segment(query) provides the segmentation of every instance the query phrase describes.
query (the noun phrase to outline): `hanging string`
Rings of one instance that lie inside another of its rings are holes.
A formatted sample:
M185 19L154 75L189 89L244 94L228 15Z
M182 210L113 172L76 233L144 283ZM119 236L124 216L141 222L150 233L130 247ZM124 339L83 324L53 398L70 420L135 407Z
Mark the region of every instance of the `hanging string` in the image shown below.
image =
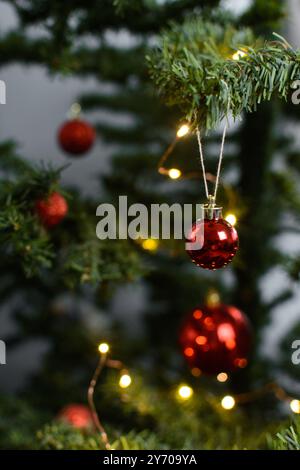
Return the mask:
M215 201L219 184L221 168L222 164L224 148L225 141L227 129L227 123L226 121L224 128L222 138L221 146L218 164L216 179L214 193L213 197Z
M216 197L218 189L220 178L221 169L223 157L225 141L227 129L227 121L226 123L223 132L221 145L218 163L215 184L214 192L212 197L215 202L216 198ZM204 159L203 150L201 140L200 130L198 126L196 132L198 143L200 157L200 161L202 170L205 189L205 191L207 199L211 198L210 197L207 180Z
M207 179L206 175L205 164L204 160L203 149L201 141L200 129L201 128L197 127L196 132L199 150L200 160L202 170L205 189L205 192L207 199L210 199L212 203L215 203L216 198L219 184L220 180L220 176L222 164L224 149L226 134L228 126L228 116L230 108L230 99L228 86L226 82L222 80L222 82L225 86L227 90L227 107L226 120L223 131L220 152L218 162L216 177L214 191L213 195L209 194Z
M196 132L197 137L199 150L201 167L202 169L205 191L207 199L209 198L208 184L207 183L205 167L204 160L202 145L201 141L200 130L198 126Z

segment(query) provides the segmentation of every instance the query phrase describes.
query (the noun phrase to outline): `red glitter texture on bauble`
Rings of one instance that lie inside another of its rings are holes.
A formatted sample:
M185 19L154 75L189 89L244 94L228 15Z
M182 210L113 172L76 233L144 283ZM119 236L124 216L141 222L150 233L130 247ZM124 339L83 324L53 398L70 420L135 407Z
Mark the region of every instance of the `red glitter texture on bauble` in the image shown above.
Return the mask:
M237 251L239 242L237 232L234 227L222 218L215 219L205 219L196 221L192 226L187 238L188 242L193 243L197 238L200 248L201 249L190 250L186 250L191 259L196 265L205 269L213 270L221 268L231 262Z
M40 219L44 226L49 228L54 226L61 222L67 214L68 210L68 206L67 202L63 196L57 192L54 192L47 197L48 198L38 200L36 203L36 211Z
M79 119L74 119L64 123L61 127L58 132L58 141L62 149L69 154L79 156L87 152L91 148L94 143L95 139L95 132L92 126L88 123Z
M88 407L84 405L78 404L71 404L64 407L59 414L57 418L62 421L70 425L75 428L80 429L87 429L93 427L93 421L91 413Z
M212 307L206 306L197 308L186 317L180 330L179 339L183 355L190 368L202 373L209 375L217 374L221 372L232 372L238 369L246 367L251 346L251 340L252 336L250 324L246 316L237 307L221 304Z

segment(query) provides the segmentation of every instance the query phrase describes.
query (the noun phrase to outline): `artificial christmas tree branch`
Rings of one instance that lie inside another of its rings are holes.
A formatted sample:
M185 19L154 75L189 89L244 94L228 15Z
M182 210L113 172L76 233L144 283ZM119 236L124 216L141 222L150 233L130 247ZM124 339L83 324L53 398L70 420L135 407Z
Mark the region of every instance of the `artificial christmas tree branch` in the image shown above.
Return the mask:
M255 40L249 29L236 30L232 26L224 27L211 23L205 22L200 18L186 20L182 25L173 24L171 29L166 31L161 35L159 48L148 57L151 75L163 98L168 104L179 106L187 120L194 126L199 125L209 130L216 127L222 118L228 114L228 109L235 119L244 111L249 112L255 111L261 102L270 100L274 96L287 100L290 93L292 82L300 77L300 52L293 50L285 40L277 35L275 42Z
M28 0L24 2L8 1L19 15L19 24L15 30L2 33L0 41L0 62L3 66L17 62L30 67L36 63L61 76L93 77L100 85L91 92L83 83L83 97L80 101L86 111L104 111L93 115L101 142L110 144L113 149L110 170L104 168L101 151L95 164L109 172L102 178L105 195L89 201L77 191L67 191L69 214L51 233L42 227L33 211L33 191L40 187L40 197L46 196L52 183L40 171L34 185L31 177L24 178L24 199L21 190L15 198L15 190L27 169L13 158L14 149L0 146L0 163L9 182L3 181L3 216L0 234L2 270L0 296L2 312L12 303L10 315L19 327L9 347L33 339L46 338L49 348L41 367L28 387L26 396L38 417L45 411L50 414L36 427L26 412L26 403L0 401L1 412L0 427L2 447L99 449L99 436L64 427L55 421L43 427L34 440L34 431L50 420L64 404L84 400L94 357L94 349L100 335L116 335L116 348L126 363L133 361L144 372L140 381L136 375L132 388L121 395L114 376L95 391L95 402L114 448L173 449L259 448L266 447L266 432L274 436L278 430L277 412L289 406L277 406L272 393L259 400L255 398L260 385L276 379L274 370L281 374L297 375L299 368L291 367L290 345L297 332L293 331L284 348L285 365L276 358L265 360L258 351L250 366L231 379L227 392L238 402L246 397L238 392L254 391L253 406L249 406L247 419L243 416L244 406L236 406L232 412L222 409L223 385L213 379L201 378L201 385L184 369L177 347L177 335L182 316L205 298L210 287L217 288L225 299L245 311L251 317L258 339L261 325L267 325L275 306L282 309L282 317L287 318L284 302L289 294L280 288L273 298L265 297L264 287L269 281L268 274L287 265L290 255L285 246L277 246L278 235L287 231L285 215L295 215L298 209L296 179L290 172L283 174L287 162L294 169L299 166L297 155L290 164L290 138L273 125L282 118L281 108L285 105L285 123L292 113L283 102L259 106L257 114L246 114L241 126L228 136L219 201L237 216L237 228L241 236L241 249L231 272L208 276L193 269L182 255L182 241L159 241L159 250L146 250L141 243L129 244L125 241L100 241L95 238L95 208L103 200L116 201L119 194L127 194L131 202L159 203L182 202L198 203L205 194L197 180L173 182L157 174L157 164L185 113L190 112L190 102L204 115L200 124L206 127L207 107L197 100L198 89L191 88L185 95L184 84L177 78L165 86L174 85L175 98L183 101L184 113L164 107L155 96L155 88L149 79L144 59L147 45L156 45L155 34L168 26L170 20L181 22L188 12L196 17L220 2L192 0L148 1L75 0L63 6L59 0ZM211 21L220 23L218 39L208 28L202 40L208 45L201 64L206 66L201 77L196 64L192 63L192 79L200 77L203 88L202 99L211 94L222 117L228 103L225 81L216 84L214 77L225 70L229 76L249 64L248 48L254 48L253 57L265 44L263 39L256 44L255 37L260 34L267 38L281 26L273 23L281 18L284 2L255 0L241 18L233 14L232 23L252 27L235 36L235 29L225 37L223 33L229 15L222 9L210 11ZM148 273L137 287L143 289L138 310L139 334L134 334L135 317L130 306L118 308L108 303L111 280L125 282L136 277L139 258L144 260ZM173 153L159 167L168 172L171 162L181 171L181 179L197 173L196 138L177 143ZM220 137L212 132L205 140L206 176L215 172ZM170 47L170 61L183 57L188 62L193 54L198 65L199 43L196 30L195 41L188 41L187 55ZM193 398L184 402L178 400L177 385L182 381L194 390ZM190 31L174 23L174 38L181 29L183 43L189 39ZM293 279L299 280L300 261L295 259L290 267ZM283 55L289 46L277 38L272 44ZM299 397L297 390L291 386L290 396ZM213 73L211 90L208 79L211 68ZM27 269L33 278L24 277L23 269ZM232 63L229 68L221 66L227 59ZM27 246L26 259L20 248ZM20 426L17 419L28 420ZM9 194L14 196L8 208ZM292 105L294 118L297 107Z
M62 277L66 286L74 287L84 283L90 283L94 284L105 281L116 281L122 279L134 278L140 270L138 257L134 251L127 242L118 240L113 243L94 239L96 220L94 214L94 207L90 201L79 201L76 193L67 191L70 208L67 220L60 226L60 230L50 230L41 223L36 207L37 201L48 197L59 189L60 193L67 194L59 187L59 178L62 171L65 167L55 169L50 166L46 167L31 166L14 153L14 147L8 142L0 147L1 156L0 165L1 170L0 191L1 212L0 217L0 238L2 249L2 262L9 266L14 262L21 267L26 276L42 276L43 270L51 269L52 273Z

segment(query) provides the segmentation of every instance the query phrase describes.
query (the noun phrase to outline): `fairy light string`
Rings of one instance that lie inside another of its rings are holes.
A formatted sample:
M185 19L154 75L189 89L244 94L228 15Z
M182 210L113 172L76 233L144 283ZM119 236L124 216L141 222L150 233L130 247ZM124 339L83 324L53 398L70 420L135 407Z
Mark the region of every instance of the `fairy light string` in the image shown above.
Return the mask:
M210 196L208 188L208 181L214 183L215 185L214 193L212 197L216 199L217 192L219 184L225 143L227 128L228 130L228 123L226 122L223 130L219 157L216 176L206 172L204 158L202 140L201 142L200 128L197 126L196 133L199 151L202 174L205 188L205 193L208 200ZM189 129L188 125L183 125L177 132L175 138L167 148L160 159L158 165L158 171L160 174L168 176L172 179L182 179L195 178L199 177L200 173L195 171L184 174L177 168L166 168L164 165L171 155L178 141L190 131L188 130L185 134L181 135L180 132L181 128L185 126Z
M99 414L96 408L94 400L94 395L96 386L99 380L100 376L102 372L105 367L120 370L121 374L119 382L119 386L124 389L130 385L132 380L127 370L125 370L122 362L118 360L111 359L108 357L109 347L108 343L99 343L98 349L100 356L96 368L94 372L88 388L87 395L87 399L91 414L93 422L100 435L102 442L104 445L106 450L111 450L111 445L109 441L108 436L104 427L100 420Z
M182 172L176 168L167 169L164 165L165 163L172 153L178 141L179 140L187 135L190 131L188 124L183 124L177 131L175 137L171 143L169 145L161 157L158 164L158 171L160 174L169 176L172 179L177 179L181 177L182 176Z
M220 150L218 162L213 195L209 194L208 183L208 179L205 167L203 148L201 140L200 126L197 126L196 133L199 151L201 167L205 190L206 197L211 205L215 205L216 198L219 184L224 151L225 142L227 130L229 126L228 119L230 111L230 96L228 84L224 80L220 80L226 90L226 96L227 104L225 116L225 124L223 130ZM178 130L175 137L162 156L158 165L158 172L161 174L167 175L172 179L177 179L182 176L182 172L176 168L168 169L164 167L165 161L169 158L175 147L178 139L185 136L190 132L190 128L187 124L183 124ZM194 174L184 175L184 178L195 176Z
M107 353L109 349L108 345L105 342L99 345L100 358L97 365L89 385L87 395L88 403L91 413L94 424L96 428L99 432L103 443L106 449L109 450L111 449L107 434L100 420L94 401L94 396L95 388L101 373L107 361Z
M109 346L107 343L101 343L98 348L100 355L97 365L89 385L87 394L88 402L94 424L100 435L103 444L106 450L111 450L112 448L105 429L100 420L99 414L96 408L94 400L95 389L102 372L105 367L120 370L120 377L118 385L121 389L125 389L131 385L132 379L128 372L121 361L108 358ZM300 400L290 395L280 386L275 382L270 382L255 390L243 393L223 396L220 400L220 405L224 410L229 411L233 410L238 404L243 404L255 401L268 394L272 394L280 401L289 403L291 411L296 414L300 414ZM195 395L195 391L192 386L185 383L177 386L176 395L181 402L191 400ZM217 377L218 382L223 382L227 381L228 377L226 373L220 373Z

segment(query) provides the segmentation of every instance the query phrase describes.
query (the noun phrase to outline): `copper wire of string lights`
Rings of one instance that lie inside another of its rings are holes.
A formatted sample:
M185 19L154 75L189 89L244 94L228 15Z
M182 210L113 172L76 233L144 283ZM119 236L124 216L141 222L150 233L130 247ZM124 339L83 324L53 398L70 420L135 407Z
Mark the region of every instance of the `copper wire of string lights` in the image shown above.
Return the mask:
M227 107L225 117L225 123L223 131L219 156L217 168L216 177L211 178L211 175L207 174L205 168L204 158L199 125L196 129L196 133L198 144L202 174L204 182L206 196L210 203L214 205L215 203L219 184L223 157L224 152L225 140L228 127L228 117L230 110L230 95L228 85L223 79L222 82L226 90L227 96ZM158 164L158 172L161 174L167 175L172 179L185 178L185 179L199 176L199 172L193 172L182 175L182 173L179 169L175 168L168 169L163 166L173 151L178 140L186 135L190 132L190 128L188 124L183 124L178 130L175 137L162 156ZM207 182L212 180L213 178L215 183L214 191L212 195L209 192Z
M177 131L175 137L163 154L160 159L158 165L158 172L163 175L169 176L172 179L183 179L196 178L200 176L200 172L191 172L183 174L178 168L166 168L164 165L169 158L173 151L178 141L190 133L190 129L188 124L183 124ZM212 175L208 175L208 179L212 177Z
M107 450L111 449L107 434L103 426L100 421L96 408L94 401L94 395L95 387L98 381L100 375L107 361L107 357L106 353L101 353L98 363L90 383L87 396L90 409L93 421L96 428L99 432L104 445Z
M199 128L196 130L196 134L198 142L199 151L200 155L201 171L191 171L184 174L179 168L168 168L164 165L173 152L179 140L187 136L191 132L188 124L183 124L177 131L175 137L164 152L159 161L157 169L160 174L167 176L172 179L196 179L203 175L206 197L209 198L207 182L214 184L216 189L218 188L222 161L227 128L227 124L225 125L223 133L221 147L216 176L210 173L205 170L204 160L200 132Z
M267 395L272 394L280 401L288 403L292 412L296 414L300 414L300 400L291 396L280 386L275 382L270 382L259 388L258 389L243 393L231 395L226 395L221 398L220 403L221 407L226 410L232 410L236 405L249 403L257 400ZM177 389L177 395L179 399L185 401L191 399L195 394L195 392L191 386L186 384L181 384ZM219 373L217 379L217 381L224 382L228 380L228 376L224 373ZM226 376L224 380L219 376Z
M109 450L111 449L111 445L104 427L100 420L99 415L96 408L94 400L94 396L95 388L97 384L102 371L104 367L112 368L114 369L123 370L123 363L117 360L109 359L107 355L109 351L109 347L107 343L101 343L98 348L100 355L98 363L91 380L88 388L87 397L88 403L91 413L91 414L95 427L99 432L103 443L106 449ZM125 388L130 385L131 381L130 377L126 372L121 376L119 384L121 388Z
M275 382L271 382L267 384L256 390L235 395L228 395L222 398L221 405L224 409L229 410L233 408L237 404L243 404L255 401L263 396L267 395L271 393L280 401L284 402L289 403L290 409L296 414L300 414L300 400L295 398L291 396L280 386Z
M132 380L121 361L108 358L109 347L107 343L101 343L98 348L100 355L98 363L89 385L87 394L88 402L95 428L99 431L101 438L106 450L111 450L112 448L104 427L100 420L94 401L94 396L95 388L99 380L101 373L105 367L116 369L122 372L119 381L119 386L124 389L130 386ZM243 404L255 401L268 394L272 394L280 401L288 403L292 412L296 414L300 414L300 400L290 395L280 386L275 382L270 382L259 388L248 392L232 395L225 395L220 400L220 404L223 409L229 411L239 404ZM177 389L176 393L177 397L180 401L184 401L192 399L195 393L192 387L186 384L180 384ZM218 382L226 382L228 379L228 375L224 373L220 373L217 377Z

